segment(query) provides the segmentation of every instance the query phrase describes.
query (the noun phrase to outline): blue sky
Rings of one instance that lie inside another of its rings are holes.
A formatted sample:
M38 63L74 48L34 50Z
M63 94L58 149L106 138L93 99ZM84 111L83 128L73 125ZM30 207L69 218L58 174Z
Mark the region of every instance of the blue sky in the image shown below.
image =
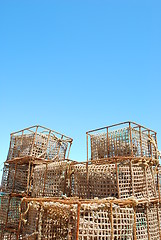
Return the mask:
M0 164L6 159L9 143L9 133L36 124L40 124L56 130L70 136L74 139L70 158L81 161L86 160L86 131L92 129L127 120L135 121L157 131L159 147L161 150L161 113L160 109L161 97L161 1L116 1L112 0L102 1L79 0L75 1L36 1L25 0L21 1L0 1Z

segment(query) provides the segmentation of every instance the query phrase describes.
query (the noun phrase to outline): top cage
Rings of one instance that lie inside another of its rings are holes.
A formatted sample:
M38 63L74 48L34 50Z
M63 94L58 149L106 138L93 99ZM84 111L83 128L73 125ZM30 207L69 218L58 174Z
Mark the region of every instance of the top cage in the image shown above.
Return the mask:
M48 129L48 128L37 125L38 126L34 126L12 133L11 134L10 141L10 145L8 154L7 159L8 160L25 156L32 156L37 158L41 158L51 160L61 160L67 158L69 158L69 154L71 146L73 139L64 135L53 130Z
M153 158L158 159L157 136L156 132L138 124L134 122L124 122L105 127L93 130L87 132L87 160L95 160L104 158L125 157L149 157Z

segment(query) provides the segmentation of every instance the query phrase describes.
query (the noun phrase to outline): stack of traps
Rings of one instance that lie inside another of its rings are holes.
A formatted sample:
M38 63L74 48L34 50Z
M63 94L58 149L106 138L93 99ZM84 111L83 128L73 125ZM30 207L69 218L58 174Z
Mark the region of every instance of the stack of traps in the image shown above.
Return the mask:
M0 239L4 240L13 239L26 239L41 240L45 239L54 240L105 240L156 240L161 239L161 211L160 190L161 169L159 165L159 152L157 146L156 132L132 122L127 122L87 132L87 161L81 163L69 160L69 155L72 139L64 135L43 127L37 126L33 127L11 134L10 146L7 160L4 165L0 196Z

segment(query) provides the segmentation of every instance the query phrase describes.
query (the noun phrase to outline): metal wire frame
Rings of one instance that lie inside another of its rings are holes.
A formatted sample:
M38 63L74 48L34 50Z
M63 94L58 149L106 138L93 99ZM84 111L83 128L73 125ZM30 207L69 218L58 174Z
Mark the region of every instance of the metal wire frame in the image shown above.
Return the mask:
M142 158L130 158L126 157L121 159L117 157L113 159L103 159L92 161L87 162L75 163L71 163L71 168L72 172L71 179L71 190L72 196L78 196L82 198L91 198L96 197L100 198L107 197L115 197L123 199L131 196L136 197L139 199L145 197L151 200L160 197L160 184L158 180L156 184L154 179L158 178L158 171L156 170L158 166L154 167L154 163L150 159ZM75 186L79 187L79 190L75 189ZM126 192L125 189L125 184L126 186Z
M79 186L82 193L86 193L87 194L77 197L93 198L94 196L99 197L103 197L114 196L120 198L126 197L125 196L121 194L123 192L122 185L127 185L127 192L126 196L138 196L140 187L144 187L144 192L143 196L147 195L147 197L152 198L157 195L160 197L160 173L153 168L154 162L147 158L135 158L129 157L109 159L102 159L86 162L77 162L68 159L52 163L50 160L46 160L33 157L23 157L6 161L3 174L1 187L3 192L12 193L22 193L34 196L35 191L40 190L40 195L36 195L37 197L44 196L57 196L56 193L62 195L61 192L54 192L61 189L63 195L70 196L76 196L75 184ZM77 183L77 177L79 181L80 176L83 182ZM153 185L153 177L156 182L156 191L155 188L155 182ZM83 167L83 172L78 167L82 165ZM100 188L96 191L95 183ZM59 176L51 175L56 173L58 171ZM103 183L105 175L106 175L106 183ZM33 180L35 176L37 176L37 180ZM147 173L147 165L148 167L148 176ZM102 186L106 184L106 188ZM99 191L101 191L101 195L99 195ZM110 183L110 188L107 187ZM96 173L95 177L92 175ZM144 182L141 181L143 177ZM35 170L39 170L39 173ZM113 177L111 178L111 173ZM100 172L102 168L102 172ZM136 173L132 172L136 171Z
M67 136L56 131L39 125L35 125L12 133L10 135L10 146L7 159L11 159L17 157L19 157L19 155L23 156L27 155L32 156L33 154L40 158L42 157L48 159L53 157L48 156L50 151L51 153L51 149L48 148L53 148L54 141L58 143L58 145L62 144L66 144L67 148L65 151L65 155L64 158L69 158L70 149L73 141L73 139ZM28 136L28 143L27 141L27 146L28 150L23 153L23 143ZM46 141L41 143L41 139L37 139L38 137L47 138L44 140ZM17 141L18 139L18 144L14 150L14 142L15 141ZM60 153L60 146L57 155L61 154ZM14 156L14 151L15 149L16 151L16 156ZM44 157L46 153L47 157ZM37 143L37 148L36 146ZM49 159L52 160L54 159Z
M1 188L2 191L8 193L17 193L21 194L22 193L27 195L31 195L33 191L34 170L36 166L43 166L47 168L48 164L52 164L51 160L46 160L42 158L40 158L27 156L25 157L21 157L8 160L4 163L3 173L2 177ZM72 164L76 163L76 161L74 161L67 159L63 159L65 160L61 160L57 161L61 169L61 163ZM43 184L43 188L45 188L46 180L46 178L44 178L44 183L40 183L40 185ZM52 162L56 164L55 160Z
M148 136L149 140L150 140L148 145L149 151L149 156L150 158L154 158L154 156L152 156L152 147L155 148L155 158L158 159L157 139L157 133L154 131L148 128L134 122L130 121L127 121L123 122L111 125L105 127L99 128L92 130L86 132L86 136L87 152L87 163L89 160L89 156L90 152L92 154L90 147L89 137L91 140L91 136L94 134L97 134L102 131L105 131L106 135L107 147L106 156L108 159L109 155L109 133L114 130L122 129L126 127L129 131L129 145L131 149L131 153L127 155L132 157L135 156L133 150L133 140L132 131L133 129L137 131L139 136L140 142L140 152L141 152L139 157L143 157L144 155L143 148L142 135L144 135ZM109 156L112 157L116 157L114 154L113 156Z
M158 199L151 200L150 202L146 199L142 200L130 199L123 200L117 199L104 199L100 200L96 199L92 200L82 200L75 198L57 199L59 198L23 198L21 204L21 210L22 208L22 204L26 204L28 207L31 202L33 203L35 202L43 206L46 206L43 204L48 203L50 208L50 204L54 203L58 203L66 205L77 205L76 218L76 226L75 224L76 232L76 237L73 239L78 240L79 236L80 218L81 206L84 204L88 204L90 205L90 209L92 209L92 204L97 204L101 206L103 204L109 204L109 208L110 223L111 227L110 228L110 240L114 240L114 221L113 217L115 216L115 213L113 213L113 207L114 205L118 205L120 207L132 207L133 209L133 222L134 220L133 229L133 240L137 240L139 236L138 227L141 222L142 225L142 219L140 219L140 215L138 215L138 207L145 209L145 216L147 223L146 230L148 235L148 239L150 240L153 233L154 232L153 225L154 217L155 219L155 228L156 233L160 238L161 240L160 229L160 210L159 206L160 203ZM22 210L17 233L17 240L19 239L19 235L23 233L21 229L22 220L29 210L29 206L27 209L24 214ZM154 213L153 211L153 207L155 207L156 211ZM150 209L151 213L148 213ZM90 215L90 218L92 218L92 215Z

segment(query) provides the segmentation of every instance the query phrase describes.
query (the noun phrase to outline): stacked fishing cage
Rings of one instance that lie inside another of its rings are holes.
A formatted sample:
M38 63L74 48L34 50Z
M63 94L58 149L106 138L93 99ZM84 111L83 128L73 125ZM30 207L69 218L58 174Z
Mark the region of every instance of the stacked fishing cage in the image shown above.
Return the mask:
M132 122L127 122L87 132L87 161L82 163L69 160L69 152L72 141L72 139L62 135L59 137L50 130L46 129L41 132L42 140L38 133L38 126L35 130L31 138L32 132L29 132L27 137L22 131L11 136L11 142L7 161L5 163L2 181L1 205L0 209L1 239L5 240L9 239L48 240L133 240L141 239L146 240L156 240L160 239L161 208L160 199L160 189L161 169L159 166L159 154L157 146L157 138L155 132L142 126ZM20 140L20 136L26 140ZM32 143L28 140L32 138ZM48 135L45 138L44 133Z
M8 154L7 159L4 164L3 174L2 179L0 197L0 239L22 239L22 233L18 232L19 228L19 224L21 217L21 204L23 197L28 197L33 195L33 188L35 180L34 177L34 170L37 166L41 166L46 165L50 162L60 164L61 166L61 162L65 162L65 158L68 158L72 142L72 139L64 135L52 130L46 128L41 126L34 126L19 131L11 134L9 151ZM42 193L43 191L46 189L42 189Z
M75 165L77 174L74 174L74 194L78 194L82 197L95 198L104 198L107 196L114 197L120 199L134 199L137 203L133 207L134 214L133 233L130 238L126 238L125 235L120 233L117 238L113 236L112 239L152 239L156 240L161 238L160 231L161 216L160 199L160 180L159 153L157 145L157 135L154 131L133 122L125 122L123 123L114 125L107 127L94 130L87 132L87 163L85 167L83 164Z

